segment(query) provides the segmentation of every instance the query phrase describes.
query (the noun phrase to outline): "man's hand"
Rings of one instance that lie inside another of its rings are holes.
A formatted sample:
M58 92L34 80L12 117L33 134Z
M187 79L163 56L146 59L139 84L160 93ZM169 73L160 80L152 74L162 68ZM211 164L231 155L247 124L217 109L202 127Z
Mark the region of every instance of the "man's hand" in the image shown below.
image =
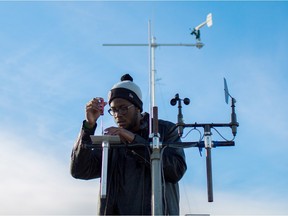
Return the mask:
M107 104L107 102L104 102L104 99L100 97L96 97L89 101L86 105L86 121L91 128L95 126L97 120L102 113L103 115L104 108Z
M134 140L135 136L135 134L123 128L114 127L110 127L104 130L104 132L105 135L118 135L123 142L126 142L130 143Z

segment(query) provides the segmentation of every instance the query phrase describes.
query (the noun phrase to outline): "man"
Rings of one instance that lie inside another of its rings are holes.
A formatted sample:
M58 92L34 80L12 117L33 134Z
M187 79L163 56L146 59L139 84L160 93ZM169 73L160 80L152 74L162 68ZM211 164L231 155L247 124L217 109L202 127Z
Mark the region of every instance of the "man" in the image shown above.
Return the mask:
M107 194L106 198L100 200L99 215L151 215L151 176L150 155L151 153L149 135L149 115L146 113L141 114L143 107L141 90L133 81L132 77L128 74L122 76L121 81L113 86L108 95L108 102L110 106L109 113L113 116L118 127L108 127L104 132L108 135L118 135L123 143L123 147L116 148L110 147L109 152L107 182ZM73 149L71 159L71 173L74 178L85 179L101 178L101 160L102 150L97 148L91 149L86 149L82 143L91 143L90 135L93 135L97 126L97 120L103 111L104 107L107 103L101 98L95 98L86 104L86 120L83 121L82 129ZM163 214L168 215L179 215L179 191L178 182L184 174L187 168L183 149L166 147L163 151L162 157L163 177ZM158 126L160 135L160 142L179 142L180 139L173 123L167 121L159 120Z

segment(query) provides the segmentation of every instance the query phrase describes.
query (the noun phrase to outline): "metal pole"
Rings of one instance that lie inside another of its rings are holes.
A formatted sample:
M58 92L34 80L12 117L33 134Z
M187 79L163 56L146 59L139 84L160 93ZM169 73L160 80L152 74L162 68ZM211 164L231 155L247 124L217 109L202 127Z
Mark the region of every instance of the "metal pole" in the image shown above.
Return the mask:
M151 73L150 71L151 75L151 104L152 108L156 106L156 100L155 96L156 98L155 91L155 71L156 73L155 66L155 49L156 47L155 42L156 38L152 36L151 41L151 46L150 44L151 52ZM151 112L152 114L152 109Z
M149 75L150 79L150 137L152 137L152 152L150 160L151 160L151 183L152 187L151 196L152 215L163 215L163 206L162 199L163 201L162 192L161 169L161 150L159 141L158 124L158 109L156 105L155 94L155 49L157 46L155 42L155 38L151 35L151 26L149 20L149 32L150 64L150 71ZM153 117L153 122L151 121Z
M152 145L153 145L151 157L151 171L152 191L152 197L151 201L152 211L152 215L163 215L163 208L162 181L161 174L162 176L161 168L162 164L161 157L161 150L159 141L158 130L158 111L157 107L153 107L153 132L154 134L152 138Z
M161 164L160 153L161 149L159 148L157 149L153 149L153 151L151 155L151 165L152 185L152 201L151 199L152 205L152 215L163 215L163 210L162 212L163 207L162 200L163 200L162 195L162 191L161 172ZM157 142L157 141L153 139L153 143Z
M106 198L107 186L107 177L108 159L109 141L105 140L103 140L102 143L102 161L101 178L101 182L100 195L102 199Z
M149 123L149 134L152 134L152 108L154 104L154 97L152 97L152 92L155 92L152 90L153 82L152 84L153 77L152 79L152 74L153 68L152 70L153 65L152 60L152 49L151 26L151 22L149 19L148 26L148 38L149 58L149 96L150 94L149 109L150 116Z
M212 174L212 167L211 152L212 144L211 133L211 129L209 125L206 125L204 129L204 140L206 152L206 163L207 181L207 188L208 198L208 202L213 202L213 191Z

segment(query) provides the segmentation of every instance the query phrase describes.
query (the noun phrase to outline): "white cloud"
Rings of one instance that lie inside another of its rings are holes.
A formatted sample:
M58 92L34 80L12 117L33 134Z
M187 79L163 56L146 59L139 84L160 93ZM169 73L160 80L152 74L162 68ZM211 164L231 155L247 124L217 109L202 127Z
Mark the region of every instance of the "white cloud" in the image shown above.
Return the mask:
M1 205L0 214L33 214L37 215L50 214L96 214L97 210L97 205L99 182L98 180L86 181L82 181L74 179L70 176L69 169L69 151L62 159L58 159L50 153L38 152L31 148L30 140L25 140L25 137L15 137L14 134L1 132L0 170L1 174L0 184L1 192L0 201Z

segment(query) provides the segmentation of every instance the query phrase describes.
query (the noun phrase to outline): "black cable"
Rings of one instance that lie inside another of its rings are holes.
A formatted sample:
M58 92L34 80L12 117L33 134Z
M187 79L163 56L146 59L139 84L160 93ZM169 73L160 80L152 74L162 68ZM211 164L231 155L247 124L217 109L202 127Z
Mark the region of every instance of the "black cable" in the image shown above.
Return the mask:
M200 140L201 140L201 136L202 134L200 130L196 128L193 128L189 130L187 134L183 137L181 138L185 139L189 134L191 132L194 130L197 130L199 132L200 136Z
M212 129L214 129L222 139L229 142L229 141L233 141L235 138L235 136L233 136L233 139L229 140L224 137L216 128L212 127Z

